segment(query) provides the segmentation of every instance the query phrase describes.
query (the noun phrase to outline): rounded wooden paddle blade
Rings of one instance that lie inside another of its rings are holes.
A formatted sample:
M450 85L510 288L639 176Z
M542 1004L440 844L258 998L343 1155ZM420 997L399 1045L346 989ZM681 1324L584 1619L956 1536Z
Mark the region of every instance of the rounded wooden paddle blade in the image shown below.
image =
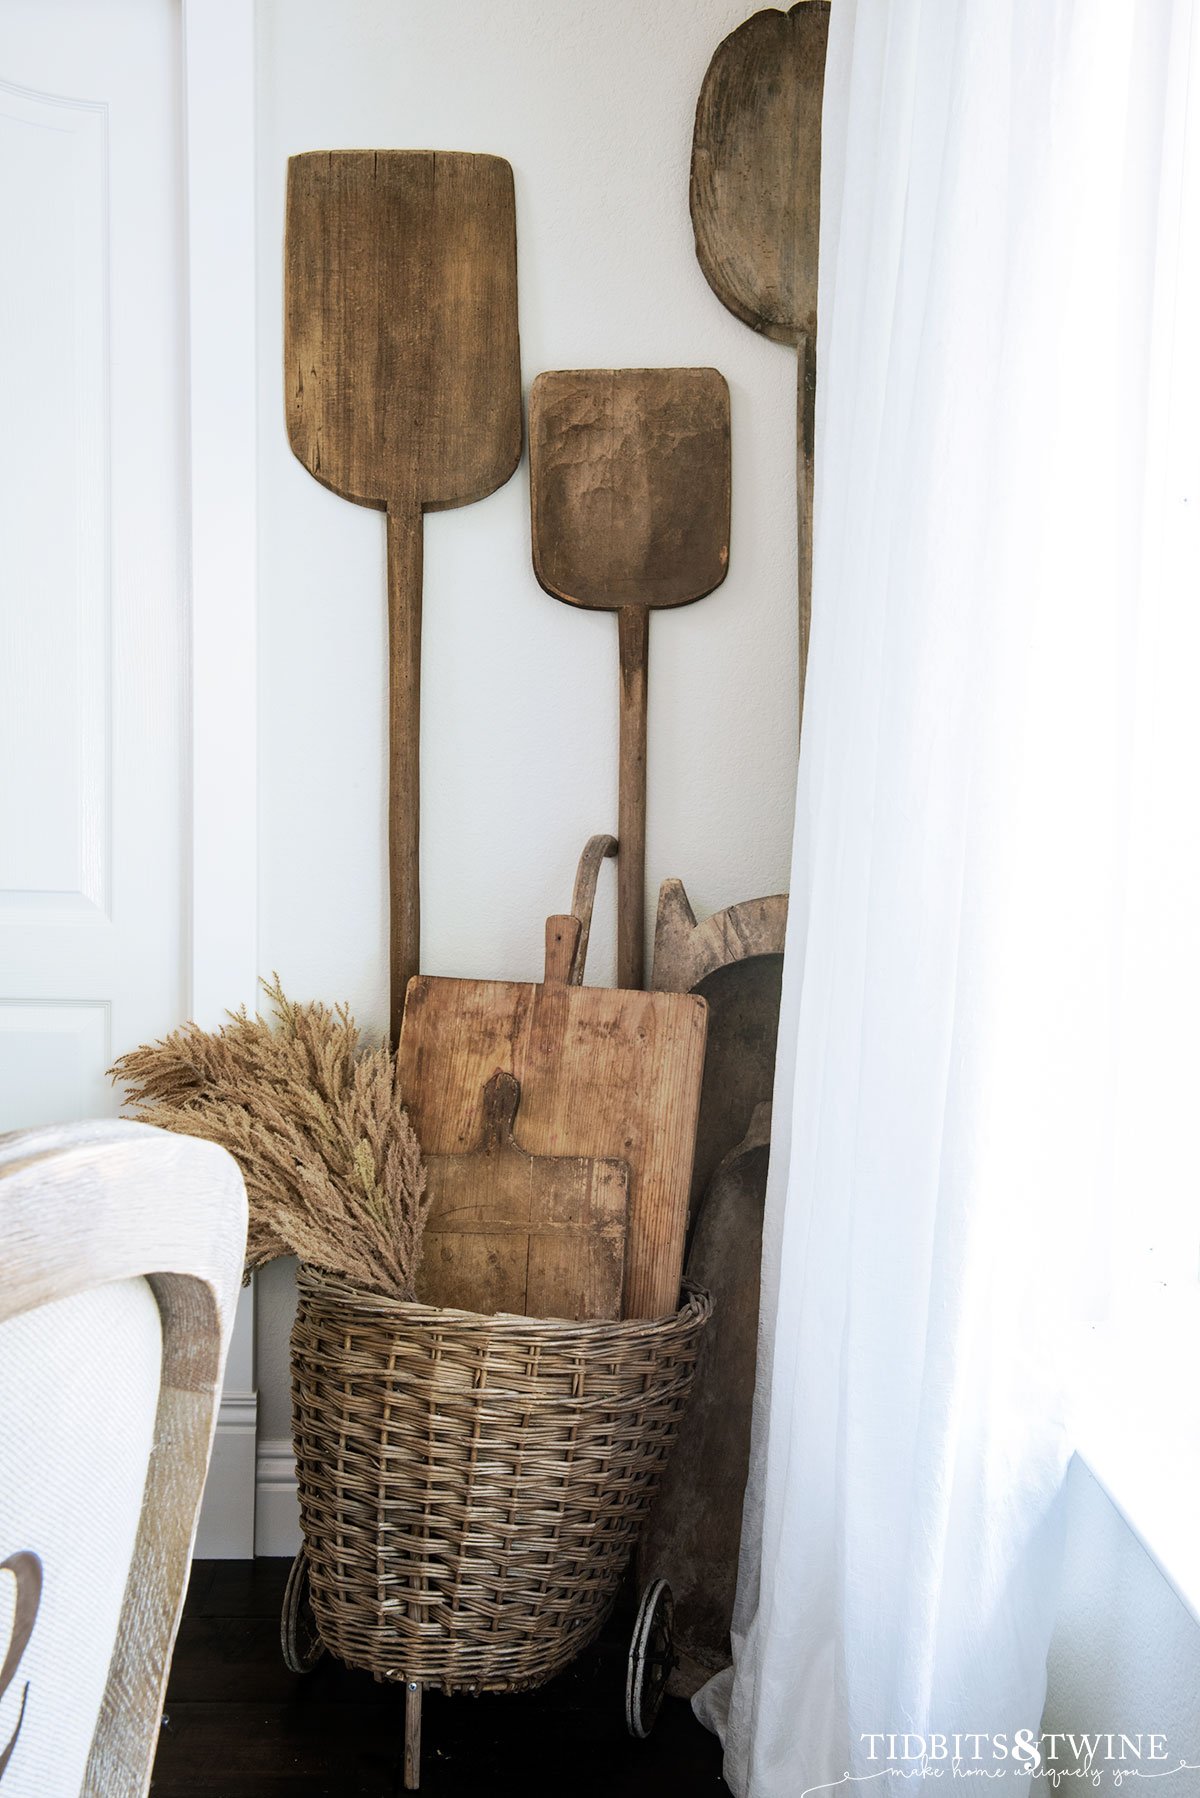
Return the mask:
M517 305L515 201L511 166L496 156L437 151L366 151L308 152L289 161L286 240L285 385L289 439L297 457L319 481L347 499L379 508L394 500L437 511L485 498L510 477L519 462L522 434Z
M724 305L752 328L776 340L795 344L803 331L815 335L816 322L822 97L829 14L828 0L803 0L788 11L759 11L721 42L710 64L698 100L693 139L690 198L697 256L708 282Z
M553 596L584 608L671 607L698 600L724 581L729 557L730 473L729 393L724 377L713 368L552 371L537 376L530 397L531 528L534 569L540 585Z

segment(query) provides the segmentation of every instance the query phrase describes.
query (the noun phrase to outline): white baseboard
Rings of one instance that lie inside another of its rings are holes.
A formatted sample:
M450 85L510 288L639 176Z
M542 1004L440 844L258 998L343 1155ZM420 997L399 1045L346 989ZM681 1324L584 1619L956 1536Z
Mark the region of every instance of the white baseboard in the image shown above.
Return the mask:
M301 1545L297 1482L291 1437L263 1440L258 1443L255 1496L255 1551L260 1556L293 1556Z
M194 1553L197 1558L252 1559L255 1552L255 1505L257 1406L257 1392L226 1392L221 1400L212 1456L200 1516Z

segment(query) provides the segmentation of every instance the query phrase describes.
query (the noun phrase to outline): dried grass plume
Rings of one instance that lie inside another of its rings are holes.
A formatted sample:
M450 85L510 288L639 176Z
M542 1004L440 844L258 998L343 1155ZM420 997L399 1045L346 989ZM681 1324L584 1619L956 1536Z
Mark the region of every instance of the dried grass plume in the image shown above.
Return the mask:
M109 1073L126 1086L131 1115L160 1128L213 1141L231 1152L241 1167L249 1198L248 1272L286 1253L377 1291L412 1299L426 1217L425 1176L416 1137L402 1106L396 1057L389 1046L365 1047L348 1007L291 1003L275 977L264 985L274 1022L239 1010L223 1028L209 1032L191 1022L161 1041L121 1056Z

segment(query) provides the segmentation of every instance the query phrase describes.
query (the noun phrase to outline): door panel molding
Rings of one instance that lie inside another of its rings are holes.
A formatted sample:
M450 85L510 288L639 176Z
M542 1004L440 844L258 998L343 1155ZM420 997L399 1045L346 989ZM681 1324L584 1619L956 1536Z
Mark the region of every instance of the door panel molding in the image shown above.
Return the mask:
M52 336L61 353L6 364L6 412L19 426L0 447L0 486L5 494L6 561L19 572L23 588L0 621L0 768L0 910L55 924L75 918L108 921L110 888L111 407L110 390L108 104L0 81L0 130L23 177L0 190L0 238L9 246L38 241L38 255L10 257L5 271L5 326L20 341Z

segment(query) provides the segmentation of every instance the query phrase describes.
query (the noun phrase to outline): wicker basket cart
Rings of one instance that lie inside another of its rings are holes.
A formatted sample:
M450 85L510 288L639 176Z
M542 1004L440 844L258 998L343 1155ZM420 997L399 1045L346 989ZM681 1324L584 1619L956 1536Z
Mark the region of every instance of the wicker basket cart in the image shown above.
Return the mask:
M452 1691L510 1691L538 1685L560 1671L596 1637L611 1606L650 1507L691 1386L700 1335L709 1316L708 1295L686 1288L679 1311L659 1319L580 1323L443 1309L381 1297L305 1267L292 1343L294 1427L304 1545L289 1579L281 1628L284 1657L296 1672L309 1669L326 1648L345 1663L406 1687L405 1785L419 1784L421 1691L426 1685ZM655 1580L642 1595L628 1666L625 1716L633 1734L646 1735L658 1710L671 1661L671 1604L666 1582Z

